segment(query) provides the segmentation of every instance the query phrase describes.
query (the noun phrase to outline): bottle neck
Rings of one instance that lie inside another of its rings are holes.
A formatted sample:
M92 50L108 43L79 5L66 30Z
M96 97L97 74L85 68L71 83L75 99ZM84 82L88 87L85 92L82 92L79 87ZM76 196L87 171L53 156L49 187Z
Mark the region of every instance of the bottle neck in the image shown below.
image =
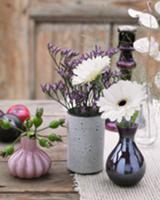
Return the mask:
M134 140L137 129L137 125L134 126L130 128L122 128L118 126L117 129L118 127L119 136L120 134L120 139L126 139L126 138Z
M23 137L22 136L21 141L20 143L22 148L26 150L31 150L31 151L36 149L37 148L37 144L35 139L30 139L27 137Z

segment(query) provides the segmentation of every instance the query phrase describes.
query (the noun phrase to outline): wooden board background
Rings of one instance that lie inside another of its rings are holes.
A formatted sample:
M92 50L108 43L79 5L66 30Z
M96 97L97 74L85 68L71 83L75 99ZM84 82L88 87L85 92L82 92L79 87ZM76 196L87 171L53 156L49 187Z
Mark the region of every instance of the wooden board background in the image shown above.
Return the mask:
M112 46L117 46L117 26L120 24L136 23L127 15L127 8L132 7L138 9L145 9L145 5L144 1L134 0L61 0L0 0L0 82L0 99L46 99L47 97L42 94L40 87L40 83L52 82L58 79L58 78L53 69L53 64L47 50L47 43L50 42L66 47L70 47L78 49L80 52L84 52L94 47L95 43L107 49ZM159 63L149 61L141 55L136 55L135 57L138 63L138 67L135 71L134 76L139 80L144 80L146 68L149 75L149 79L153 82L153 78L155 74L159 69ZM144 35L144 29L137 35Z

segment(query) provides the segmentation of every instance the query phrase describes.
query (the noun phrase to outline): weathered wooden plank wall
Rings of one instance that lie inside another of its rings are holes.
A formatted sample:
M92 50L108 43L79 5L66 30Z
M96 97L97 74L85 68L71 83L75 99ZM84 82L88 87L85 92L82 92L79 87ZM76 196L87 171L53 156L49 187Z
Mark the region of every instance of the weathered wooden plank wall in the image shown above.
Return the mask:
M50 41L62 46L75 48L83 52L91 48L96 44L98 44L105 48L113 45L117 46L117 24L124 24L135 23L128 17L127 10L129 7L145 9L145 5L143 1L135 0L70 0L71 1L63 0L1 0L0 13L0 98L3 99L35 99L33 98L42 99L48 98L42 94L40 87L41 83L54 81L58 79L57 75L54 73L52 61L47 51L47 43ZM144 70L147 66L149 73L150 79L153 79L154 74L158 69L158 64L152 61L150 63L144 62L145 58L141 60L142 56L136 57L139 64L135 72L136 77L141 80L143 80ZM142 33L138 33L140 36Z

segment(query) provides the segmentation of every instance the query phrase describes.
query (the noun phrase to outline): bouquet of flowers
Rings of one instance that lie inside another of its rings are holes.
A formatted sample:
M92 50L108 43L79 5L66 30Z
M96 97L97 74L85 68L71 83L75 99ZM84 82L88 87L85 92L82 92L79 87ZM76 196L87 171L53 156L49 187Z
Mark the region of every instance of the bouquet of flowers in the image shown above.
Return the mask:
M106 51L97 46L96 45L94 50L88 53L80 55L79 53L71 49L60 48L50 43L48 46L49 52L54 62L56 68L55 68L61 79L59 82L50 84L47 83L42 85L42 91L50 97L59 103L68 110L69 113L78 116L84 116L86 117L91 116L95 116L100 113L96 102L101 97L103 88L108 88L115 82L119 79L120 75L119 71L112 70L110 66L111 58L114 54L118 52L117 48Z

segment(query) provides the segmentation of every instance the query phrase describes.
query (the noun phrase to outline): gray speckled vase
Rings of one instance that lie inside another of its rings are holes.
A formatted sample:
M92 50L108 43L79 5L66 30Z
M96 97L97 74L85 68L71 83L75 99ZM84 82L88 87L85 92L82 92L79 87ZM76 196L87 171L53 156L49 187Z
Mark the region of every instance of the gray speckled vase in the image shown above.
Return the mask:
M68 129L68 143L67 162L67 166L70 171L81 174L93 174L101 172L103 169L103 161L104 141L104 129L105 125L104 121L99 117L101 116L89 117L80 117L68 114L67 113Z

